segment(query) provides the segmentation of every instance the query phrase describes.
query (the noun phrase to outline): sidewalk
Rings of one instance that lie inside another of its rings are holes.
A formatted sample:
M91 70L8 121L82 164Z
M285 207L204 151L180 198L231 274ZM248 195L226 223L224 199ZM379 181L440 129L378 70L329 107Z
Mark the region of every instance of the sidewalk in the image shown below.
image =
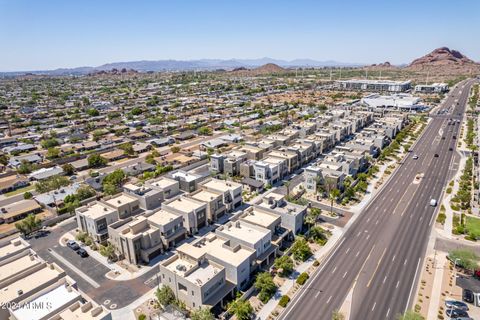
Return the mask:
M287 279L280 288L278 288L276 292L272 298L267 302L257 314L257 319L261 319L266 320L278 304L279 300L283 295L287 294L294 285L297 277L303 272L309 269L312 265L315 260L320 260L324 258L328 253L336 244L343 234L343 230L339 228L335 228L332 230L332 235L326 245L316 252L315 252L313 256L303 263L298 266L292 273L292 276Z
M440 251L434 258L435 271L434 280L431 292L431 297L427 314L427 319L435 319L438 313L441 298L442 288L444 270L446 265L445 263L447 254Z

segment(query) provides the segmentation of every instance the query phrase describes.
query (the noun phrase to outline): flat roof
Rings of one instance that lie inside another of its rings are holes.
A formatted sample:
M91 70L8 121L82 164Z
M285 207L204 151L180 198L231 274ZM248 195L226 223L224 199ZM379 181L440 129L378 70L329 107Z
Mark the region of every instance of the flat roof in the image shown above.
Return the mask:
M85 304L80 304L79 301L68 308L64 310L58 314L62 320L76 320L95 319L104 318L109 312L101 306L94 307L90 301ZM90 303L90 308L86 307Z
M204 203L199 203L187 197L182 196L165 205L172 208L182 212L190 212L198 209L204 205Z
M280 216L271 214L257 210L254 207L253 209L248 211L245 216L242 216L242 220L249 222L253 224L261 226L265 228L269 228L272 224L278 220L280 220Z
M0 282L15 275L21 273L26 270L40 263L40 261L34 258L29 255L24 256L19 258L1 266L0 267Z
M164 189L172 186L178 184L178 181L173 179L165 178L167 177L163 177L157 180L147 181L147 183L153 186L159 187Z
M262 231L252 227L246 223L242 221L235 221L237 222L232 222L228 225L224 225L223 230L218 230L240 240L247 241L251 243L255 243L259 241L270 232L267 228L263 231Z
M195 258L199 258L205 254L208 254L231 265L238 266L255 253L242 247L240 247L235 251L225 244L229 241L219 237L219 236L213 233L209 233L199 241L194 244L186 243L181 246L177 249L178 252L182 252Z
M211 180L207 182L203 185L209 188L215 189L221 191L228 190L232 190L240 187L241 189L241 184L234 182L215 179L211 179Z
M164 266L172 272L173 272L180 275L180 276L184 277L187 271L192 269L195 265L195 264L190 261L186 259L182 258L177 254L176 259L172 259L172 261L168 261L169 263L165 265Z
M107 206L107 205L99 203L100 202L95 202L94 204L84 208L86 208L85 212L80 211L82 215L83 215L91 219L96 219L112 213L116 212L116 210Z
M13 253L21 252L22 251L30 247L29 245L24 242L21 238L17 238L12 240L4 245L0 247L0 260L4 257Z
M165 225L174 220L179 218L181 216L178 216L174 214L164 210L160 210L151 215L146 219L157 225Z
M80 298L80 294L76 290L70 289L64 285L60 285L52 290L48 291L26 304L23 305L18 309L11 311L16 320L37 320L42 319L46 316L72 302ZM33 306L40 306L38 307L31 307Z
M209 263L208 261L203 263L185 278L187 280L199 286L202 286L207 283L218 274L218 272L222 270L222 268L216 266L210 262Z
M209 202L218 197L222 195L206 190L202 190L199 192L191 195L191 197L205 202Z
M110 199L105 201L105 202L114 207L118 207L123 205L131 203L137 202L139 201L135 198L126 194L123 193Z
M18 297L18 292L22 290L24 294L29 292L41 286L46 283L58 278L60 274L57 270L47 265L45 267L31 274L20 279L1 289L0 290L0 302L9 302Z

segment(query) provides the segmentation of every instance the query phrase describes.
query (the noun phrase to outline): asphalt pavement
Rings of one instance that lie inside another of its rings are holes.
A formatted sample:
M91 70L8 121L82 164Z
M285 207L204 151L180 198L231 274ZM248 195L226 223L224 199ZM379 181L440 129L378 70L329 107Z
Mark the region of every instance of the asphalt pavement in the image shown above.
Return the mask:
M280 315L280 319L330 319L334 310L340 309L347 295L353 290L350 314L350 319L393 319L411 306L420 268L425 254L427 243L437 208L430 206L430 199L440 199L443 189L452 173L451 165L457 141L453 136L458 136L460 124L447 125L450 118L461 119L468 96L469 89L474 81L461 82L444 101L443 107L456 106L452 114L434 115L431 121L409 155L345 233L336 246L310 279L295 296L285 311ZM419 183L414 181L419 174L424 174ZM413 160L413 154L418 155L419 159Z

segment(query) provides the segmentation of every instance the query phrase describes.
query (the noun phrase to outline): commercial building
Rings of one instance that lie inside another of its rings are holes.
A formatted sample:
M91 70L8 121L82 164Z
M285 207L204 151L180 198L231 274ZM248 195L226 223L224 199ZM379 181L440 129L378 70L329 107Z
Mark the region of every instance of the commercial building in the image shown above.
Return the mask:
M411 80L405 81L376 80L356 79L352 79L348 80L339 80L335 82L335 88L342 90L365 91L390 92L403 92L408 91L411 87Z
M449 89L448 85L445 83L434 83L429 85L425 84L416 85L415 88L415 92L422 93L443 93L448 91Z

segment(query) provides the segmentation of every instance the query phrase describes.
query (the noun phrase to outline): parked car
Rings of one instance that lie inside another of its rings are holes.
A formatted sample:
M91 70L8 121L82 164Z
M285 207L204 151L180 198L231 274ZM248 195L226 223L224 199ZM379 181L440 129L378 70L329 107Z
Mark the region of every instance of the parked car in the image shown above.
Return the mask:
M457 309L461 310L468 311L469 309L467 304L461 301L453 300L446 300L445 303L445 305L447 309L450 308Z
M456 319L462 317L469 317L468 313L466 311L452 308L446 310L446 315L453 319Z
M451 147L450 146L449 151L453 151L453 148Z
M434 154L434 158L435 156L436 158L440 156L438 154Z
M472 290L468 289L464 289L463 292L462 297L463 301L465 301L469 303L473 303L474 301L474 296Z
M79 250L80 248L80 247L74 240L71 240L67 241L67 246L75 251Z
M414 155L412 158L415 160L417 160L419 158L418 155Z
M89 255L87 251L83 248L79 248L81 249L77 250L77 254L81 256L83 258L88 257Z

